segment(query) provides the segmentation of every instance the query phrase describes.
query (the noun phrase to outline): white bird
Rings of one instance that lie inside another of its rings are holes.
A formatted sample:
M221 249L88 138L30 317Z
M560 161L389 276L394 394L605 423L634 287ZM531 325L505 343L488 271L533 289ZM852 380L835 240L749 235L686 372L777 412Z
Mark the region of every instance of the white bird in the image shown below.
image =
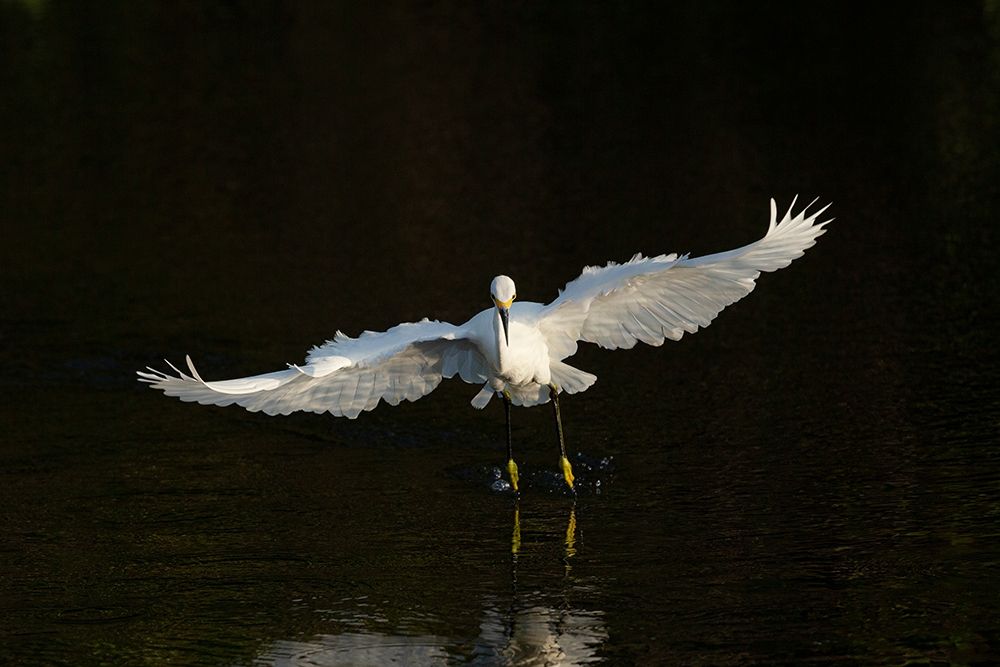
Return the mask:
M333 339L311 349L303 365L261 375L221 381L204 381L188 356L189 376L168 362L177 377L151 369L137 372L140 380L184 401L223 406L234 404L271 415L307 411L354 418L384 401L394 406L405 400L414 401L433 391L443 379L458 375L466 382L483 386L470 403L482 410L496 393L504 402L507 430L508 469L514 491L518 488L518 468L513 459L510 428L510 406L533 406L553 401L560 449L560 467L570 489L575 478L566 454L558 403L559 392L574 394L587 390L597 377L563 362L575 353L581 340L607 349L630 348L638 342L656 346L707 326L722 309L752 292L759 274L786 267L813 245L831 219L816 222L827 206L807 216L808 206L793 217L792 205L779 223L773 198L768 232L756 242L734 250L695 258L674 254L644 257L639 253L623 264L609 262L605 267L587 267L550 303L517 302L514 280L502 274L493 279L490 289L493 305L461 325L429 320L398 325L384 332L366 331L354 339L338 331Z

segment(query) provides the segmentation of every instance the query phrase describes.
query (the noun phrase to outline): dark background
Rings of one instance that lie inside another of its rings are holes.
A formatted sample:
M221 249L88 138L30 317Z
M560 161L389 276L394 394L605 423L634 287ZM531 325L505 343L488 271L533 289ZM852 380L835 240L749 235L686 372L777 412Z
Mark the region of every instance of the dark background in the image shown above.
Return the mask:
M0 661L78 664L383 664L387 662L764 664L985 663L1000 660L1000 476L996 253L1000 182L1000 5L995 3L501 3L64 2L0 0L0 415ZM794 194L834 202L836 220L814 248L696 335L661 347L610 353L586 348L572 362L601 378L591 390L562 404L571 450L615 465L587 472L575 503L543 482L557 463L547 408L516 411L514 434L527 485L520 501L490 491L484 467L503 463L502 410L467 406L477 389L453 380L416 404L380 408L353 421L309 414L278 418L170 401L134 382L134 370L191 354L210 380L280 369L341 328L351 335L429 316L459 323L488 305L488 281L499 272L516 278L520 299L546 301L584 265L661 252L711 253L749 243L766 230L769 196L786 207Z

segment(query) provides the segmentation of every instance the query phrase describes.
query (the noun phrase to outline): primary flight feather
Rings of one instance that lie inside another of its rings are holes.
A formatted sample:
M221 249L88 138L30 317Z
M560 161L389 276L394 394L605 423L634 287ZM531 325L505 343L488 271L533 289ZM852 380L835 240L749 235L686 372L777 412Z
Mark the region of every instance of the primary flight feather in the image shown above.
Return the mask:
M636 256L622 264L612 262L603 267L587 267L549 304L517 302L514 281L499 275L491 283L492 306L461 325L426 320L401 324L383 332L365 332L355 339L338 332L333 339L310 350L304 364L279 371L234 380L204 381L187 356L189 375L170 364L176 376L151 369L137 372L140 380L183 401L224 406L233 404L272 415L306 411L354 418L384 401L394 406L404 400L413 401L433 391L443 379L459 375L465 382L484 385L471 404L482 409L496 393L504 400L508 427L508 468L514 490L518 488L517 467L512 458L509 425L511 405L531 406L553 401L560 438L560 463L568 486L573 487L573 473L564 449L557 394L584 392L597 378L562 361L575 353L581 340L607 349L630 348L639 342L657 346L709 325L719 312L752 291L759 274L783 268L813 245L831 219L816 222L828 206L807 215L808 206L793 216L794 202L779 222L773 198L768 232L756 242L731 251L693 258L683 255Z

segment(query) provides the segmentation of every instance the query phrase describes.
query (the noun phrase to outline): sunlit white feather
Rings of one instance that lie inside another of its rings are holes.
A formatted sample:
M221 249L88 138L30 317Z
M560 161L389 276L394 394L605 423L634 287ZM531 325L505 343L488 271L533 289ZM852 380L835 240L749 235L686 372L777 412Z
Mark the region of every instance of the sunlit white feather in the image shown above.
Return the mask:
M205 382L187 357L190 376L171 365L177 376L150 369L138 372L139 379L181 400L222 406L234 404L269 414L288 414L294 411L326 412L352 418L384 401L394 406L404 400L414 401L432 391L444 379L458 375L466 382L484 385L472 402L476 408L484 408L496 391L506 390L515 405L535 405L549 401L549 382L568 393L584 392L597 378L561 361L576 353L579 340L610 349L631 348L639 341L656 346L707 326L721 310L751 292L760 273L784 268L815 243L829 221L816 222L826 207L806 216L807 208L793 216L791 206L779 223L773 198L770 223L764 238L736 250L695 258L673 254L647 258L638 254L626 263L585 268L580 276L568 284L550 305L519 301L510 308L510 343L502 362L497 353L499 327L496 308L486 309L461 326L430 320L401 324L384 332L365 332L355 339L338 332L332 340L310 350L304 364L276 372L230 380ZM513 280L499 275L491 287L494 298L505 302L515 296Z

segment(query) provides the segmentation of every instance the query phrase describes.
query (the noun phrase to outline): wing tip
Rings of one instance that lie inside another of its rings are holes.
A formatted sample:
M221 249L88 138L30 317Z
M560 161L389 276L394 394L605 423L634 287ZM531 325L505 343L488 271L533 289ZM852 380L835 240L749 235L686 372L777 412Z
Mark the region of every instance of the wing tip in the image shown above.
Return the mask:
M798 195L795 195L790 206L780 221L776 220L777 211L775 199L771 197L771 219L766 236L777 230L782 231L793 229L800 231L804 231L815 228L820 228L832 221L834 217L821 222L815 221L834 204L832 200L817 210L809 212L810 208L820 201L820 197L815 198L797 213L793 214Z

